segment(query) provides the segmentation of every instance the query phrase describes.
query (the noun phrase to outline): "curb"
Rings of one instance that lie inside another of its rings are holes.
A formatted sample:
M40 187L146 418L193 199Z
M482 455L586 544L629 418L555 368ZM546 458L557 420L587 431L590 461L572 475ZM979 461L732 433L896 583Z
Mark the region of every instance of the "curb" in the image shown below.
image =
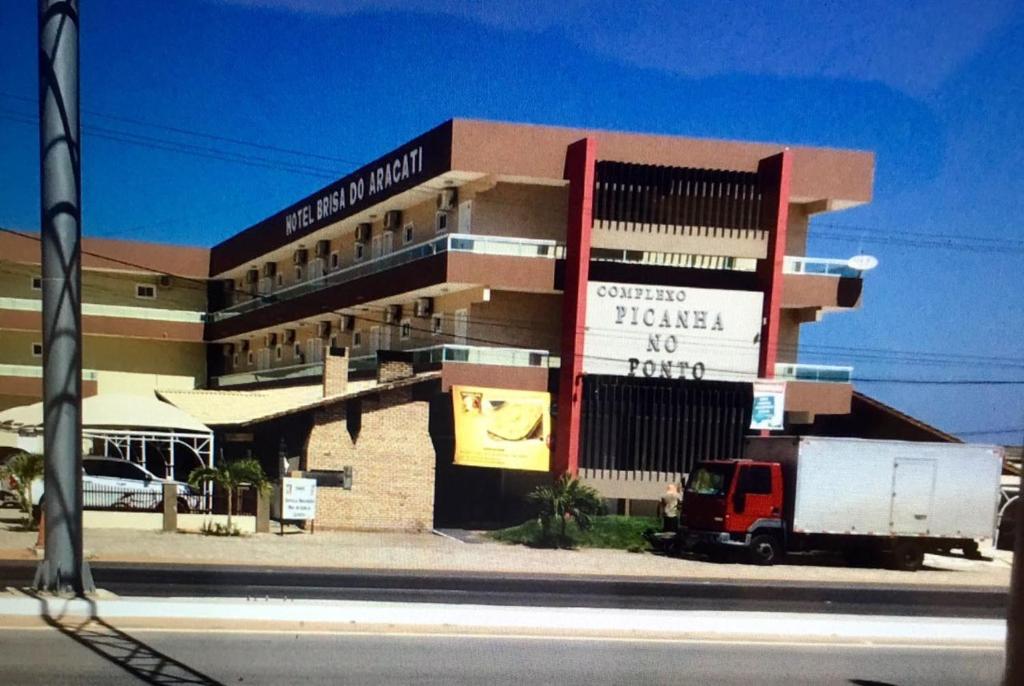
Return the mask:
M0 598L0 616L56 619L101 617L105 619L146 619L236 622L241 626L256 622L290 623L295 625L320 624L343 630L370 626L404 629L428 627L445 630L471 630L529 632L559 632L620 637L640 634L655 639L740 639L849 642L976 645L995 648L1003 646L1007 635L1004 620L753 612L725 612L529 607L350 601L295 601L271 599L221 598L217 599L124 597L118 598L63 598L44 596L11 595Z

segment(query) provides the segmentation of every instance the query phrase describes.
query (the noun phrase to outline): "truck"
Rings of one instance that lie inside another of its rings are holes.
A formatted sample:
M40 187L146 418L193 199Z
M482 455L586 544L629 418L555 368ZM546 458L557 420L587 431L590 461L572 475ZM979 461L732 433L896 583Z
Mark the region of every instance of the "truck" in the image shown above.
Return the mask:
M978 540L994 537L1004 452L997 446L823 437L751 437L745 442L743 458L697 462L687 479L676 543L681 550L702 550L719 557L742 556L754 564L770 565L790 552L839 551L854 565L885 563L896 570L916 571L922 566L925 553L945 553L958 548L968 557L978 557Z

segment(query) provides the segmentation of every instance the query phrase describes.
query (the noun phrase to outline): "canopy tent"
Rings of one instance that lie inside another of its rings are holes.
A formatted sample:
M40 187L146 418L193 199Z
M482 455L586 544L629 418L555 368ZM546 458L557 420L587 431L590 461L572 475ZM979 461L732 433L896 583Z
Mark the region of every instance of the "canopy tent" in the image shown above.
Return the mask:
M184 411L153 396L122 394L101 394L84 399L82 403L83 438L102 445L102 455L120 457L149 467L147 456L153 450L161 456L167 478L174 478L176 458L182 451L194 458L194 466L213 466L213 433L211 429ZM12 408L0 413L0 429L23 437L42 434L43 420L43 402Z

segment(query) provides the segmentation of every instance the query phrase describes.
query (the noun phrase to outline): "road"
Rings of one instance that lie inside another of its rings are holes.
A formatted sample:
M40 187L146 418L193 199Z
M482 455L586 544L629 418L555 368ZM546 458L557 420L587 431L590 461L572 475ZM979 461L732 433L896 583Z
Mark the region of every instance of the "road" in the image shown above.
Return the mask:
M318 634L141 630L119 630L95 624L76 632L70 629L0 629L0 672L6 683L30 685L67 684L287 684L467 684L581 684L744 684L802 686L836 684L870 686L998 683L1002 667L1002 651L995 648L934 648L870 646L675 642L462 636Z
M121 595L156 597L247 597L459 603L561 607L588 607L691 610L754 610L768 612L792 612L993 618L1005 618L1007 595L1005 590L837 584L729 582L692 580L609 578L426 572L408 573L232 566L93 563L92 570L98 586ZM31 584L35 562L0 562L0 587L23 587Z

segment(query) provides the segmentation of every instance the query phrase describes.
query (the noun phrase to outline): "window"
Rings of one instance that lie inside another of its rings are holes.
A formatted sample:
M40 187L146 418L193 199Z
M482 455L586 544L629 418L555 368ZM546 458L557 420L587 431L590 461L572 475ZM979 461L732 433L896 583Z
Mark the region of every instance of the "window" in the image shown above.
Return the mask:
M249 351L247 355L247 363L250 367L254 364L254 353L253 351Z
M31 276L31 290L37 291L41 291L41 276Z
M304 355L303 357L302 347L300 343L296 342L293 348L293 356L294 360L299 362L303 361Z
M283 350L282 346L278 345L275 349L275 359L279 361L283 359Z
M359 261L363 260L365 255L365 244L362 242L356 242L354 245L354 260Z
M340 256L338 252L332 252L330 256L330 269L335 270L339 268L340 264Z
M354 331L352 335L352 348L360 348L362 345L362 332L358 331Z
M37 358L42 356L43 349L42 344L38 342L34 342L31 346L31 351L32 357Z
M141 299L156 299L156 286L149 284L135 284L135 297Z
M411 321L407 319L401 321L400 326L400 339L405 340L409 339L411 336Z
M295 282L298 283L303 280L303 270L302 266L295 266Z
M443 211L438 211L435 215L435 233L446 233L448 226L448 213Z
M239 357L238 353L234 353L232 357L232 368L237 368L239 365Z
M431 331L434 336L442 334L443 324L443 317L439 314L434 314L431 319Z
M278 273L276 276L276 283L278 287L280 287L284 285L284 280L283 273Z
M415 227L414 223L410 222L405 225L403 229L403 244L407 245L412 243L414 238Z
M338 348L338 337L335 335L331 337L330 342L330 346L333 350L334 349Z
M748 466L743 469L738 486L739 491L750 494L771 494L772 490L771 475L770 467L764 466Z

